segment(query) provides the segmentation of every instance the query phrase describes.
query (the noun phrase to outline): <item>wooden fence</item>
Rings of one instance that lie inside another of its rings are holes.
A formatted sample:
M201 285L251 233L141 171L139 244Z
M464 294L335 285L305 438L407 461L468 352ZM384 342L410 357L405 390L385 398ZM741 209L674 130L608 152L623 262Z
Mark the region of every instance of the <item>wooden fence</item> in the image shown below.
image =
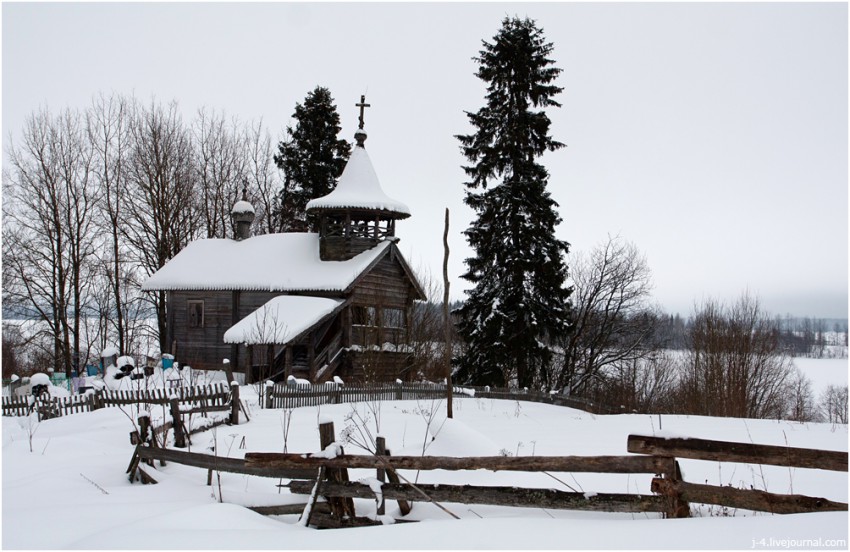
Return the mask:
M446 387L442 385L415 383L388 383L378 384L343 386L331 384L303 386L292 386L285 384L276 384L266 391L264 404L266 408L292 408L354 402L367 402L391 400L441 399L446 397Z
M634 453L712 461L732 462L848 472L848 453L843 452L686 438L665 438L629 435L627 445L627 451ZM718 505L727 507L783 514L823 511L848 511L848 505L821 498L802 495L786 495L757 490L689 483L681 480L664 480L655 478L652 482L652 491L682 501Z
M255 510L268 515L303 514L308 524L318 527L345 527L381 523L355 514L353 498L379 499L372 485L349 481L348 469L375 469L381 488L378 514L384 514L383 500L398 500L402 516L410 512L411 502L430 502L457 518L442 502L453 503L615 512L659 512L668 517L690 517L690 503L703 503L779 514L825 511L847 511L847 504L816 497L776 494L758 490L694 484L683 481L677 458L683 458L847 471L847 453L694 439L670 439L630 435L626 450L639 455L624 456L494 457L465 457L393 456L380 436L376 444L376 453L370 456L345 455L341 447L334 455L314 454L247 453L244 459L221 458L209 455L142 446L138 446L128 471L132 482L136 476L144 483L155 483L154 478L140 468L139 462L169 461L208 469L207 483L211 484L213 470L275 478L287 478L290 492L310 497L307 503L296 505L266 506ZM647 494L626 494L558 491L552 489L431 484L413 484L398 470L479 470L497 471L578 472L633 474L655 474ZM323 423L319 428L321 448L335 446L333 423ZM326 504L316 504L317 496L325 496Z
M25 416L37 411L40 420L76 413L87 412L106 407L143 404L148 405L170 405L175 398L182 404L188 403L194 406L193 413L227 407L231 404L231 389L223 382L208 385L167 389L103 390L83 395L73 395L69 397L51 397L44 395L39 397L25 396L2 397L2 412L4 416Z
M390 400L438 400L446 398L447 386L443 384L419 383L397 383L352 385L338 386L333 384L296 386L280 383L265 389L265 395L261 403L266 408L292 408L352 402L368 402ZM453 398L458 399L472 397L535 402L575 408L598 414L620 413L622 410L581 398L517 390L467 386L454 386Z

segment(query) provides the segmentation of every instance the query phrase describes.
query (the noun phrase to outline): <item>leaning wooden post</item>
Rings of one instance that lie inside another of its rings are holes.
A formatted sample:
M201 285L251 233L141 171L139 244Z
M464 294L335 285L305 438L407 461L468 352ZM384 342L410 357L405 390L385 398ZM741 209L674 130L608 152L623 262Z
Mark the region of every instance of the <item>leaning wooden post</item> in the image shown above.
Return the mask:
M449 223L449 209L446 207L445 216L445 226L443 238L444 248L443 275L444 283L443 306L444 339L445 343L444 358L446 380L447 418L453 418L453 388L451 362L452 356L451 331L449 308L449 299L450 283L448 277L448 273L449 247L448 243Z
M382 457L386 455L386 442L384 437L378 436L376 439L376 455ZM376 478L383 484L386 480L386 471L382 466L376 470ZM385 515L385 501L382 494L381 498L377 506L377 515Z
M397 501L400 511L403 516L409 514L412 509L411 503L406 500L399 499ZM385 472L390 483L396 484L400 484L400 479L397 474L393 469L389 469ZM385 453L387 457L391 456L391 450L387 449L386 448Z
M236 381L231 381L231 404L230 425L238 425L239 423L240 390L239 385Z
M172 419L172 425L174 432L174 446L177 448L185 448L186 446L184 428L180 412L178 399L172 398L170 402L170 408Z

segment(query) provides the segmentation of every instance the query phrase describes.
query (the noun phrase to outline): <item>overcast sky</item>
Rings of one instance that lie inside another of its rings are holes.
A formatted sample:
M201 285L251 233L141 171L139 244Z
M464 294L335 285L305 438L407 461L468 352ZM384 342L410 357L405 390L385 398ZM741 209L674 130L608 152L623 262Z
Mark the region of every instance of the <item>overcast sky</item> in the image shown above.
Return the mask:
M386 193L410 205L414 216L398 224L400 246L415 267L426 267L441 279L443 209L451 208L452 296L460 299L467 283L457 278L470 251L461 233L473 216L462 203L464 174L456 134L471 132L464 112L482 107L484 86L474 75L482 39L492 40L506 14L533 17L554 46L553 58L561 69L562 108L550 110L553 137L569 146L542 159L551 174L549 186L563 219L557 235L571 243L573 252L587 251L615 233L633 242L645 253L653 273L655 301L669 311L689 315L695 303L709 297L731 300L748 288L771 313L846 318L848 295L848 23L847 4L527 4L491 3L377 4L28 4L2 4L2 124L4 147L20 132L25 117L41 106L85 108L95 93L115 91L144 99L177 100L188 123L203 105L249 121L261 118L278 140L295 107L317 84L329 87L337 103L346 139L353 140L360 94L367 94L367 148Z

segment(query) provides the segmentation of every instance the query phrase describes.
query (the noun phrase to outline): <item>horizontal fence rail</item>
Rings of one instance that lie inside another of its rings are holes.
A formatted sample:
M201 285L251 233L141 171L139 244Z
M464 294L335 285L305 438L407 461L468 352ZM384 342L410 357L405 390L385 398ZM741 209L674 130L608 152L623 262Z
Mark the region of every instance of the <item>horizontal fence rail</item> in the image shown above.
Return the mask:
M728 442L690 438L671 438L629 435L626 449L631 453L658 455L701 460L734 462L841 471L848 471L848 452L819 450L790 447Z
M629 435L627 439L627 452L670 458L674 457L708 461L732 462L848 472L848 456L847 452L721 441L684 437L664 437ZM654 478L651 483L651 491L688 503L692 502L780 514L786 514L825 511L847 511L849 505L819 497L777 494L755 489L742 489L685 482L679 478Z
M206 454L181 451L163 448L138 447L138 455L142 459L169 461L189 466L226 472L272 478L297 478L306 479L315 478L317 470L310 468L269 468L253 466L242 459L223 457Z
M341 455L334 458L326 458L320 455L276 453L249 453L245 455L246 465L276 469L315 468L353 468L380 469L385 468L419 470L474 470L481 469L493 471L536 471L628 474L641 473L654 474L667 472L670 468L670 459L650 456L544 456L522 457L496 456L472 457Z
M462 486L439 484L416 484L420 491L412 489L409 485L386 483L381 486L381 493L384 499L417 501L422 499L419 491L424 492L430 499L441 502L521 507L635 513L646 512L665 512L669 509L666 501L662 496L645 495L567 492L549 489L535 489L499 486L493 487L474 486L466 485ZM339 482L322 482L322 492L334 497L364 498L371 499L375 498L375 493L369 485L353 482L337 483ZM300 481L294 480L287 485L291 493L309 495L315 485L314 481Z

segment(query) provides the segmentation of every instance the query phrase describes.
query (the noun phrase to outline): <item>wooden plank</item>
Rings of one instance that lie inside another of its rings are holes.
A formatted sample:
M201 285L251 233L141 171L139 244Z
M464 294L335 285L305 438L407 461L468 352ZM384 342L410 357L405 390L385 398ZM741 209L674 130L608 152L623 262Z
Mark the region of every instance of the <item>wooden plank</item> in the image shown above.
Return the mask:
M306 503L304 504L294 504L263 506L257 506L247 507L251 510L262 515L292 515L301 514L307 505ZM331 513L327 503L322 502L313 505L312 510L322 513Z
M142 484L157 484L158 482L151 476L139 465L137 468Z
M634 513L639 512L665 512L667 508L666 500L661 496L645 495L564 492L550 489L529 489L513 487L486 487L466 485L462 486L437 484L417 484L431 499L438 502L557 509ZM344 483L334 482L325 482L322 486L322 493L331 496L374 499L375 494L368 485L355 482ZM422 501L422 496L409 485L388 483L382 486L382 493L385 499L416 501ZM305 481L292 481L288 486L291 492L297 494L309 494L313 482Z
M302 479L315 478L316 469L294 469L260 468L248 465L243 459L219 457L204 454L187 452L163 448L139 447L138 452L140 458L170 461L189 466L226 472L273 478Z
M331 459L305 454L261 453L247 453L245 457L246 465L258 467L289 468L316 468L323 466L330 468L359 468L376 469L380 467L388 467L393 469L430 470L438 469L455 471L482 469L494 471L537 471L603 473L643 473L660 474L665 472L669 465L669 459L650 456L550 456L516 457L493 456L485 457L375 456L341 455Z
M328 514L318 512L311 516L311 520L310 525L320 529L329 529L378 526L383 525L382 521L372 519L367 517L353 517L341 518ZM397 519L396 523L411 523L419 521L417 520L405 520Z
M827 511L848 511L847 503L834 502L824 498L801 495L781 495L753 489L738 489L731 487L719 487L658 478L654 478L652 482L652 491L667 495L678 493L685 501L724 506L734 508L767 512L778 514L788 514Z
M714 461L734 462L841 471L848 471L848 454L843 452L776 446L685 438L669 438L629 435L627 443L627 451L634 453Z

